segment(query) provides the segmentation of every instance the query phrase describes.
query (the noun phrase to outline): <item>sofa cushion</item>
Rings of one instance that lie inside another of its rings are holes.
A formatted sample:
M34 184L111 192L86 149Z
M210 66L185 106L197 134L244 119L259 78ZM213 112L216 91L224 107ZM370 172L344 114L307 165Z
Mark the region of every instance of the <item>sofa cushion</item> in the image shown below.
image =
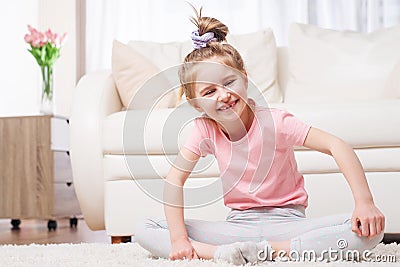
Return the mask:
M363 100L382 99L395 95L399 97L399 92L384 92L385 84L392 70L400 59L400 27L387 28L368 34L346 31L339 31L324 29L312 25L298 24L292 24L289 33L289 63L290 77L285 94L285 102L337 102L345 100Z
M319 103L309 104L299 103L287 104L281 103L270 105L273 107L286 109L305 122L313 126L331 133L341 138L356 148L395 147L400 147L400 125L398 115L400 111L400 99L385 100L333 103ZM143 110L132 110L111 114L103 122L103 150L105 154L121 154L142 155L149 154L154 155L175 154L184 143L190 132L193 118L200 114L189 106L176 109L160 109L151 111Z
M385 86L384 91L386 96L394 98L400 96L400 59L390 73L389 77L388 78L385 83Z
M112 54L112 74L122 103L125 108L139 108L148 107L141 104L146 103L151 107L155 102L155 108L163 108L174 107L176 103L177 94L173 92L168 93L168 89L172 87L170 81L164 77L166 75L159 75L160 69L144 57L128 46L118 41L114 40ZM140 97L140 101L133 99L134 95L136 98Z

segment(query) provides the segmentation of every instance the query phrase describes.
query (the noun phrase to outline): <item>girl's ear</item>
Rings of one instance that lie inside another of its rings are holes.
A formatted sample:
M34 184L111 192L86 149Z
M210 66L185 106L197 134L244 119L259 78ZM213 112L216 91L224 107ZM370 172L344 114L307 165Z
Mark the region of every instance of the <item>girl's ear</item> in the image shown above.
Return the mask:
M245 81L245 85L247 89L248 87L248 79L247 72L242 72L243 77Z

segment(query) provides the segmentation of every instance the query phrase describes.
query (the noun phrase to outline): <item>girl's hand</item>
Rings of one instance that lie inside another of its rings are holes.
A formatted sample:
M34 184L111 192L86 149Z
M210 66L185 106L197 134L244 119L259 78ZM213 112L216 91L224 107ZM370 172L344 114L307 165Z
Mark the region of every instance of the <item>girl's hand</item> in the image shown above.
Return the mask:
M370 239L384 231L385 225L385 217L376 206L372 203L356 203L352 218L352 231L360 236L368 236ZM361 231L359 228L359 224L361 224Z
M185 259L190 259L188 260L194 259L198 259L198 256L195 251L189 240L186 238L181 238L171 243L172 247L170 252L169 257L172 260Z

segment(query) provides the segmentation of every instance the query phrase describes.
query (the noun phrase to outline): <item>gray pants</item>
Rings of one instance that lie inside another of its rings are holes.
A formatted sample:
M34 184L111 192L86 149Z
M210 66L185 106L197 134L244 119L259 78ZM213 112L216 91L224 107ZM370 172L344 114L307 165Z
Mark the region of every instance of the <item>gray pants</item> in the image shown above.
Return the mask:
M291 241L290 249L300 253L306 250L314 250L317 256L330 248L339 251L356 250L360 252L374 248L383 238L383 232L371 239L360 237L351 230L351 214L340 214L318 218L306 218L304 207L300 205L290 205L282 207L270 207L254 208L246 210L231 210L225 221L185 220L186 228L190 239L208 244L219 245L243 241L251 241L258 242L263 240L272 241ZM145 219L137 224L135 239L144 248L149 251L155 256L167 258L171 249L170 238L166 219Z

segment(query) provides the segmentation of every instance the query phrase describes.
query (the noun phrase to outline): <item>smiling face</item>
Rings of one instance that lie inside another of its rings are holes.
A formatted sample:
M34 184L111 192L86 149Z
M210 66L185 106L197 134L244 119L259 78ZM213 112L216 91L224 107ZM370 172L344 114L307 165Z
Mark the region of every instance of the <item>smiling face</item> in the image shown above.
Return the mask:
M243 117L246 110L248 98L247 94L248 80L246 75L235 69L215 61L215 59L213 60L200 62L195 65L193 70L195 81L193 88L194 98L190 99L190 103L198 110L201 112L205 112L209 117L220 123L237 120Z

